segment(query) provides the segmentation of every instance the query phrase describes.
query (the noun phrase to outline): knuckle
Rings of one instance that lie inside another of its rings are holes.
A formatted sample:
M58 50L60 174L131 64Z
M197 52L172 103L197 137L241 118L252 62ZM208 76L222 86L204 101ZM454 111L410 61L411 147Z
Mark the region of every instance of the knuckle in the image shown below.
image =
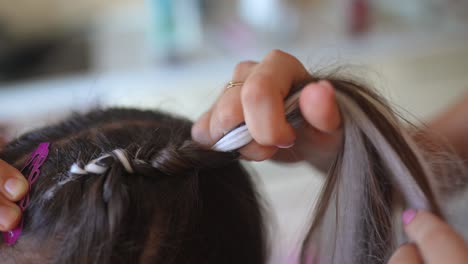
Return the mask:
M288 65L288 67L291 67L300 72L302 72L306 73L306 71L303 66L299 59L292 55L278 49L275 49L270 52L266 57L267 60L276 60L281 61Z
M256 104L262 101L271 91L268 87L271 87L272 83L271 77L267 74L263 74L263 75L252 77L241 92L241 98L243 102L248 103Z
M207 132L205 127L203 127L200 123L196 123L192 126L191 131L192 138L194 138L196 140L202 136L203 134Z
M238 123L242 122L242 115L238 109L236 107L232 106L226 106L218 108L217 112L217 116L216 121L217 119L218 124L222 129L226 130L230 129L235 126L239 124Z
M256 62L248 60L247 61L243 61L237 64L234 69L234 76L241 76L247 71L255 65L256 65Z
M290 57L291 55L279 49L272 49L274 50L270 51L266 57L266 58L270 58L285 57Z
M192 126L191 131L192 136L196 139L200 137L202 135L206 133L209 129L209 125L211 113L211 111L207 111L209 112L205 112Z
M15 228L20 219L21 215L19 207L18 207L15 205L17 207L8 209L10 210L14 210L15 212L13 217L12 218L8 218L8 221L3 221L3 228L5 228L5 232L7 230L11 230Z

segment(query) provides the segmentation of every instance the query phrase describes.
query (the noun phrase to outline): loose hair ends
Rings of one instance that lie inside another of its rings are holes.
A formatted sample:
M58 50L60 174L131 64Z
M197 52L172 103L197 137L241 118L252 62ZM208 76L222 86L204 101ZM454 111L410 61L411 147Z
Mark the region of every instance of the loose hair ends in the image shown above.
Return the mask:
M399 119L383 98L371 90L349 80L328 78L336 90L336 98L342 117L343 138L336 157L330 168L320 195L309 230L304 240L301 255L301 263L340 263L386 263L396 246L394 218L395 206L400 209L408 207L429 210L440 216L441 212L429 183L433 170L425 161L422 153L405 130Z

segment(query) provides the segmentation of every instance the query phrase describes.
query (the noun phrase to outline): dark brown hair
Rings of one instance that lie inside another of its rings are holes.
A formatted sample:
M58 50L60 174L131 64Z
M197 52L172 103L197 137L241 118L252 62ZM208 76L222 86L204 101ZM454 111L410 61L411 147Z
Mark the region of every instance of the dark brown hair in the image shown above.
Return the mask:
M12 248L2 248L2 260L13 259L22 263L164 263L265 263L267 254L261 202L251 178L237 160L237 153L220 153L205 149L190 141L191 122L161 112L114 108L106 110L96 110L84 115L76 114L61 123L30 132L8 144L0 154L1 158L19 168L40 142L50 142L50 153L41 170L41 174L31 190L31 202L24 215L25 229L17 245ZM115 162L107 172L101 175L78 175L70 173L70 165L80 161L85 163L117 148L124 149L132 160L143 160L148 162L132 164L135 174L128 173L120 162Z

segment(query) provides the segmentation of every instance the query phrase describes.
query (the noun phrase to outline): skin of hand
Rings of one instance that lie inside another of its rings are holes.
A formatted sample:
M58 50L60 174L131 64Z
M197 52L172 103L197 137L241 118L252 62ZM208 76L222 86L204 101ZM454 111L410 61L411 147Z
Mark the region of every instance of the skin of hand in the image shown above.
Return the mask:
M468 122L466 122L466 118L468 115L468 92L465 92L465 95L460 97L457 102L453 104L430 121L427 127L427 134L436 136L435 140L443 140L439 142L441 146L449 146L449 149L442 151L450 151L453 149L463 160L468 160L468 141L466 136L468 133Z
M305 127L296 131L287 123L284 113L284 100L293 85L307 79L309 73L296 57L278 50L271 51L261 62L246 61L239 63L234 70L232 81L237 82L243 82L243 86L237 86L225 89L211 108L199 118L192 128L192 136L195 141L210 147L226 133L244 121L248 128L254 140L239 151L243 158L247 160L261 161L272 158L276 160L288 162L303 160L307 160L320 168L326 168L334 156L341 138L341 119L335 96L335 90L329 82L325 81L309 84L301 91L300 100L300 109L307 122Z
M17 204L13 203L22 199L27 192L29 187L28 183L25 177L15 168L11 166L4 161L0 159L0 231L7 231L12 229L17 226L21 217L21 211Z
M446 223L429 212L410 209L403 213L404 230L411 242L403 245L397 249L390 259L388 264L450 264L457 264L468 263L468 246L464 239Z
M340 112L336 103L334 87L327 81L308 84L302 91L300 97L300 110L308 123L306 127L295 131L285 120L283 100L293 85L306 79L309 74L299 60L291 55L275 49L260 62L247 61L239 63L235 68L232 78L232 82L243 82L243 86L237 86L225 89L211 108L201 116L192 129L192 138L205 146L211 146L225 134L244 120L254 140L239 151L244 159L260 161L272 158L281 161L290 161L307 160L318 168L325 169L335 154L342 136ZM389 264L406 263L425 263L434 264L445 263L450 264L467 263L468 259L467 247L463 239L449 226L441 220L429 213L423 211L407 210L404 214L405 231L413 243L405 244L397 250L390 260Z

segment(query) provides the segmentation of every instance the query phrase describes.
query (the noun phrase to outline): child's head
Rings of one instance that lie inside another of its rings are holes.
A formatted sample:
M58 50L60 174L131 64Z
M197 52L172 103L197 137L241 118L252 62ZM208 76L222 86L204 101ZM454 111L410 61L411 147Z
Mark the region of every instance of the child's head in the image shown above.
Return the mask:
M214 152L200 147L190 141L191 122L159 112L122 109L95 110L85 115L75 115L61 123L31 132L8 144L0 154L1 158L19 169L33 150L42 142L50 142L49 156L41 168L41 173L30 193L31 201L24 215L24 230L15 247L3 245L0 252L0 259L2 263L182 263L264 263L266 259L265 235L260 202L250 177L237 161L235 154ZM85 164L117 149L124 149L134 173L129 173L117 158L105 173L84 175L69 172L73 163Z

